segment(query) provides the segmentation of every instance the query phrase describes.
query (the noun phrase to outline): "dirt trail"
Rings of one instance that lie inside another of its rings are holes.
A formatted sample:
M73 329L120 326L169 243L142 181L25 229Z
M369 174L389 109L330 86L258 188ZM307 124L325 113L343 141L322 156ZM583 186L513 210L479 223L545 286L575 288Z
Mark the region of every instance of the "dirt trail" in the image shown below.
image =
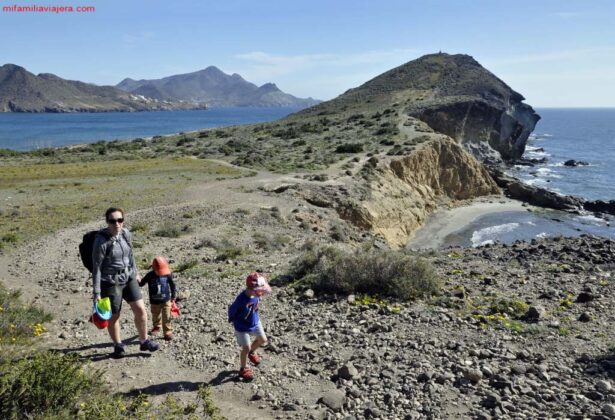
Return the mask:
M263 404L257 409L258 402L248 403L259 385L239 383L234 380L235 370L217 371L213 369L201 369L187 368L174 357L173 348L180 343L161 343L161 350L153 354L139 352L130 310L124 307L122 313L122 336L127 346L128 356L120 360L108 358L112 349L106 331L100 331L86 321L91 307L91 283L79 261L77 246L84 232L100 227L101 223L98 221L68 228L34 242L21 246L13 252L0 258L0 279L8 288L20 288L23 292L23 300L44 306L54 317L43 337L47 347L76 353L91 360L94 367L103 371L114 392L126 393L136 390L161 398L171 393L183 401L194 400L199 384L213 384L213 400L221 409L224 416L230 419L272 418L273 414ZM214 205L222 212L248 206L278 206L288 213L291 203L266 197L259 191L259 187L288 182L303 182L291 177L263 172L254 177L229 180L194 186L187 189L184 200L169 206L132 212L127 216L131 219L147 220L151 215L176 212L188 205ZM227 343L225 351L230 364L235 364L236 350L234 343ZM276 355L276 365L291 364L283 355ZM234 291L222 291L232 299ZM212 343L211 352L219 351ZM220 302L222 310L228 302ZM231 325L224 325L226 329L232 330Z

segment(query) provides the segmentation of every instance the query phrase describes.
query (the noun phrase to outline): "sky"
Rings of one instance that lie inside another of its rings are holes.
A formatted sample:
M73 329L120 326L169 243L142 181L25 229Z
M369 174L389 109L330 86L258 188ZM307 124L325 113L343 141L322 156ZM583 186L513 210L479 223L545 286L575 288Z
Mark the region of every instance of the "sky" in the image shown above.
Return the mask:
M526 103L536 107L615 107L615 1L611 0L353 0L254 0L248 1L224 0L0 0L0 64L10 63L22 66L33 73L52 73L67 79L115 85L125 78L147 79L197 71L213 64L227 74L238 73L245 79L258 85L273 81L281 89L296 96L329 100L390 69L426 54L440 51L452 54L462 53L470 55L526 98ZM95 6L95 11L86 13L10 12L3 9L14 6Z

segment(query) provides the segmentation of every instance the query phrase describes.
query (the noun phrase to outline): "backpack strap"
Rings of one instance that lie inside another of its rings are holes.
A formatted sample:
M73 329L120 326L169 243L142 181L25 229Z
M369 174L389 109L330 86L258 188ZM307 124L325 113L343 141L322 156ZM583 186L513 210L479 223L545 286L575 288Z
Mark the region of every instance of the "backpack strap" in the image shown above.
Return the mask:
M127 231L123 229L122 231L122 235L125 240L131 249L131 253L132 251L132 244L131 240L129 236L126 232Z
M105 229L102 229L97 232L97 235L100 235L105 238L105 242L107 243L111 241L110 240L111 236L107 234L104 230ZM108 246L105 253L104 259L108 258L111 252L112 248L112 246Z

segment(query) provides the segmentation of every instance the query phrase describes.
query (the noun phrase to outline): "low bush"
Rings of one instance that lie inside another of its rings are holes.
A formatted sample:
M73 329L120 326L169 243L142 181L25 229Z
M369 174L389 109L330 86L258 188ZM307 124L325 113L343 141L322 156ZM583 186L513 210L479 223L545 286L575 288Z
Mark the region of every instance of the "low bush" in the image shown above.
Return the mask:
M187 271L197 266L198 266L198 260L194 259L193 259L179 263L174 270L175 272L179 273Z
M193 230L187 225L181 226L174 224L165 224L157 229L154 233L154 235L161 237L173 238L177 238L184 234L189 233Z
M30 305L25 305L20 302L21 291L9 291L0 285L0 344L19 344L30 341L34 337L39 336L45 329L42 324L52 319L51 315L46 313L40 309Z
M85 374L78 356L74 354L68 355L49 351L36 354L30 357L14 360L3 357L0 367L0 412L3 418L29 418L68 415L75 405L79 396L99 386L94 374Z
M291 240L290 236L279 234L271 235L260 232L253 233L254 242L256 243L257 247L266 251L279 250L285 248Z
M429 262L424 259L408 255L402 252L371 249L352 252L333 246L320 246L308 245L301 256L292 263L288 279L300 279L301 283L318 291L343 294L362 293L406 300L437 294L440 289L440 282L435 271Z
M37 418L42 419L89 419L93 418L126 419L164 418L169 419L199 418L199 410L205 418L221 420L220 409L213 403L210 387L200 386L197 393L197 402L184 404L169 395L160 404L152 404L146 394L138 394L132 397L114 396L100 381L100 371L85 371L84 362L75 354L66 355L58 352L46 351L28 357L13 360L3 356L0 361L0 415L5 419Z
M359 143L348 143L337 146L335 150L336 153L358 153L363 151L363 144Z

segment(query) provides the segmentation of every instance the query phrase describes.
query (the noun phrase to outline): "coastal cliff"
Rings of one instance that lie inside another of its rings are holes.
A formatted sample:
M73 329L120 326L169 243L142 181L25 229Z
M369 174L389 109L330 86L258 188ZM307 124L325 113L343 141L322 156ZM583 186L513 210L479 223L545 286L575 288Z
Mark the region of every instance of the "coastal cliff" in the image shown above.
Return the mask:
M474 198L485 195L499 194L499 189L484 167L450 138L443 138L427 142L413 154L384 161L375 168L374 180L370 182L370 195L357 210L350 220L358 220L373 232L382 235L391 246L398 247L404 246L431 213L440 205L454 201Z
M523 103L524 97L482 66L471 56L460 54L453 55L438 53L423 56L384 73L332 100L305 111L302 115L357 111L388 106L398 114L416 118L426 123L432 130L448 135L463 145L479 159L490 163L515 160L522 156L529 135L541 117L530 106Z
M412 153L405 156L390 156L380 159L373 157L367 160L360 172L362 182L350 182L343 186L335 185L314 186L304 185L297 188L297 194L311 204L321 207L335 208L340 218L381 237L392 247L397 248L402 247L410 240L432 212L442 205L454 205L456 201L470 199L486 195L499 194L500 190L483 165L467 152L456 142L447 136L437 135L433 139L422 144Z

